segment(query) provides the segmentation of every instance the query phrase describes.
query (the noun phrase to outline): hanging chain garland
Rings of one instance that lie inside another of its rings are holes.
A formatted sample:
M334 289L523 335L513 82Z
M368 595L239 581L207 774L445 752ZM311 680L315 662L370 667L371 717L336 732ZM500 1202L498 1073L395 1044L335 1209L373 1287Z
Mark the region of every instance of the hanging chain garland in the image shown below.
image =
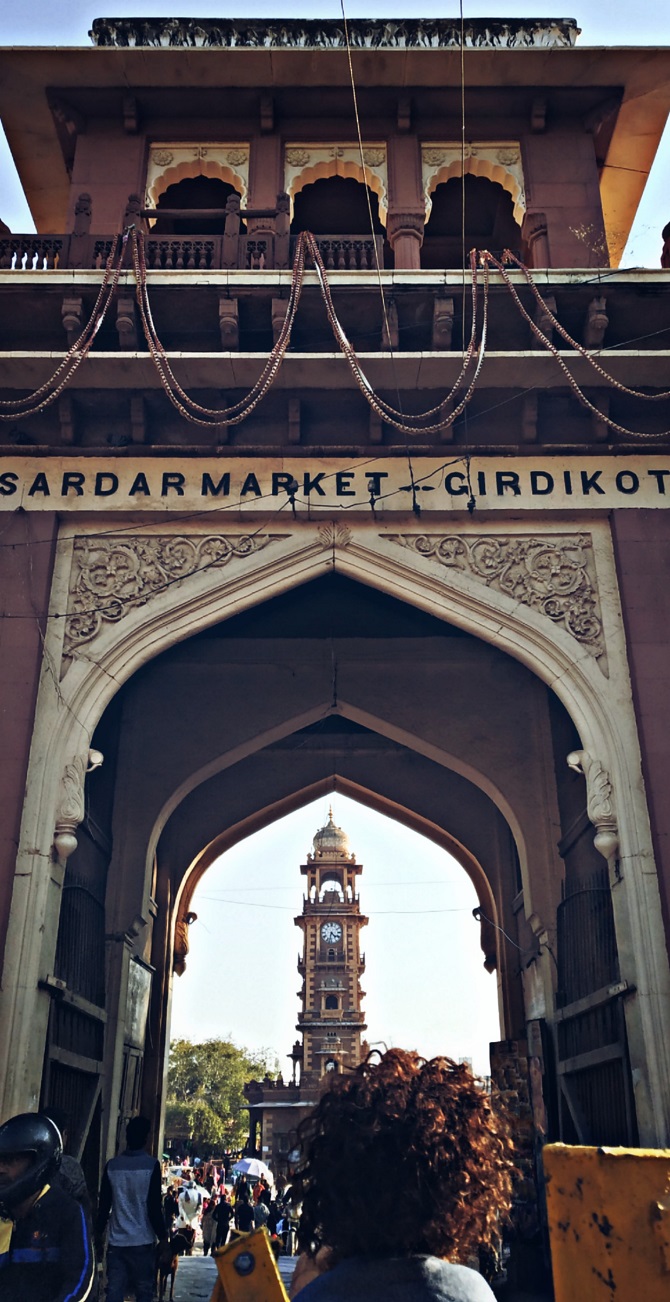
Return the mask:
M501 261L487 251L482 251L480 257L499 271L516 305L537 338L552 355L565 375L581 404L611 428L622 435L636 439L649 439L666 438L670 436L670 429L652 432L634 431L617 423L608 415L604 413L587 398L559 351L541 329L526 310L506 270L505 263L518 261L510 251L506 250ZM625 393L637 397L647 397L647 395L628 389L606 373L596 363L596 368L616 387ZM593 360L586 350L561 329L563 336L581 353L589 360ZM524 267L526 278L530 281L529 274ZM660 393L661 398L670 396L666 393Z
M390 405L374 391L337 316L327 274L315 236L309 231L297 235L286 314L278 336L257 381L241 401L222 409L205 407L190 397L179 383L156 330L149 299L145 235L132 225L111 243L98 296L86 326L49 379L30 395L14 400L0 400L0 420L9 421L40 413L59 397L91 349L117 291L127 249L130 245L138 308L149 352L170 402L186 421L206 427L240 424L255 410L275 381L288 348L303 287L307 255L312 259L330 326L362 395L383 422L408 435L430 435L451 427L471 401L486 353L489 304L489 268L497 269L518 310L541 345L551 353L582 405L616 432L634 439L669 438L670 430L643 432L629 429L599 410L586 396L559 350L527 311L507 270L512 265L520 270L540 307L562 338L616 390L628 396L653 401L670 398L670 391L649 394L625 386L599 364L592 352L573 339L549 309L526 266L508 249L500 260L487 250L470 252L472 319L470 338L463 356L461 369L451 389L435 407L410 415ZM478 259L484 273L481 338L477 347L478 301ZM459 391L475 358L476 364L469 384L458 404L447 411ZM424 423L443 412L441 419Z
M12 400L0 400L0 420L14 420L29 415L34 415L48 407L62 392L82 362L87 357L96 336L103 323L119 282L129 231L125 230L123 235L114 237L107 260L100 289L91 316L79 337L71 346L53 374L40 388L23 398ZM57 385L59 376L64 377Z
M610 375L598 362L594 354L573 338L551 311L546 301L540 293L528 269L515 254L506 249L503 261L514 265L522 272L542 311L565 341L572 347L611 385L624 394L649 401L658 401L670 398L670 389L652 394L627 387ZM506 284L510 287L503 267L498 264ZM486 254L487 258L495 262L491 254Z

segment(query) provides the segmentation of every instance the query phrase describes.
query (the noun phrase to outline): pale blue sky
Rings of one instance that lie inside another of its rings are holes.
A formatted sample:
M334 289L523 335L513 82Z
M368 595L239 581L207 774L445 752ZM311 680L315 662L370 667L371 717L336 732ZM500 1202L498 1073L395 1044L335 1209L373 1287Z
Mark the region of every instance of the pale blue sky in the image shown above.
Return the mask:
M488 1042L499 1037L496 977L484 971L478 924L471 914L478 902L472 883L453 858L421 836L337 793L332 799L334 821L349 834L351 848L364 867L358 884L362 912L370 919L360 936L367 967L361 982L370 1041L415 1048L429 1057L439 1053L473 1058L476 1071L488 1072ZM174 979L172 1035L197 1039L230 1034L238 1043L274 1048L287 1075L291 1067L285 1058L294 1042L300 980L296 967L302 936L293 919L301 912L304 880L299 871L317 830L327 822L329 799L321 799L292 814L232 849L212 866L197 889L192 906L199 918L190 928L191 951L184 977Z

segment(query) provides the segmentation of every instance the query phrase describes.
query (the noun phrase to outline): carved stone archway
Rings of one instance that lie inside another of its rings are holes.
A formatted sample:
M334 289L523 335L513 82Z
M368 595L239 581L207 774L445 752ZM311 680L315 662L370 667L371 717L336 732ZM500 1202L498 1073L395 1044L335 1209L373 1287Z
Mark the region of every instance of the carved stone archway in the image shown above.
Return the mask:
M318 180L333 177L351 178L367 186L378 196L380 222L385 228L387 223L388 195L387 156L386 143L364 143L362 164L359 144L343 143L324 144L296 143L286 144L284 154L284 185L290 199L292 219L295 195L306 186Z
M430 216L432 205L432 195L439 184L460 176L464 167L465 174L484 177L499 184L512 196L514 219L520 227L526 211L526 201L520 145L516 142L474 142L466 145L464 159L461 145L456 143L427 143L422 145L422 180L426 209L426 223Z
M633 708L608 521L590 521L599 590L607 593L606 628L609 678L594 653L540 602L522 600L476 574L472 563L448 566L434 536L426 549L412 519L395 519L393 533L378 521L348 516L346 529L306 517L279 524L271 515L255 538L271 537L266 546L248 549L239 523L216 538L227 558L224 573L219 565L195 566L121 610L119 619L105 621L58 682L65 632L62 603L69 591L76 540L97 526L74 520L64 526L56 560L52 617L47 626L45 665L38 702L12 904L0 1014L0 1034L14 1047L1 1068L2 1107L7 1114L37 1106L42 1059L34 1047L44 1039L49 999L40 986L52 970L63 873L53 849L59 826L72 823L77 793L71 790L73 774L83 777L94 728L118 688L155 655L195 633L332 569L444 620L508 652L552 688L572 717L582 742L581 770L607 793L607 808L589 791L594 820L607 832L615 823L619 853L612 898L624 978L636 992L626 1009L642 1143L665 1144L670 1134L670 1078L669 973ZM184 536L178 525L160 521L133 533L136 552L146 547L147 539ZM565 523L526 526L530 539L567 534ZM487 540L521 534L518 522L500 523L484 531ZM459 537L481 534L480 521L459 523ZM211 524L187 531L197 539L214 538Z

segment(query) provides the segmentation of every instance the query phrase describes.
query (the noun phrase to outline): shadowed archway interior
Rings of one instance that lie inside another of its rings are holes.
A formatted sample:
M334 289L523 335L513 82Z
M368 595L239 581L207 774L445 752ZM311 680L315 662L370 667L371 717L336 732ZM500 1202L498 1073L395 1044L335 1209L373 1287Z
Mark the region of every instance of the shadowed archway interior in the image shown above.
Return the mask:
M154 1109L162 1094L173 969L193 888L217 853L317 796L338 789L428 835L456 855L475 883L485 920L480 937L487 967L496 968L503 1035L512 1040L526 1032L521 955L542 960L542 934L553 949L565 873L557 842L583 809L583 782L565 766L565 755L580 743L574 727L552 692L518 661L447 622L331 571L175 645L146 664L122 688L104 714L92 742L107 756L99 784L90 779L89 814L65 881L79 910L63 910L56 971L83 983L79 939L84 922L108 941L105 985L105 1090L103 1111L118 1127L144 1101ZM563 855L575 882L598 869L587 819ZM78 1082L58 1051L58 1027L43 1094L72 1095ZM543 997L551 1001L554 973L545 955Z

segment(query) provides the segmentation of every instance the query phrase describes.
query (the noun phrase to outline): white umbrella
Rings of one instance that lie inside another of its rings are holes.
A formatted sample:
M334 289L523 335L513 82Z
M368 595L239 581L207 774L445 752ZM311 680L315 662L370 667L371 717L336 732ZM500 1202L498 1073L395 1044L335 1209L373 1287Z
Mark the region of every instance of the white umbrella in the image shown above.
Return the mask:
M254 1158L243 1158L234 1165L233 1172L236 1176L244 1174L256 1178L264 1177L270 1185L274 1182L272 1173L267 1165L258 1159Z

